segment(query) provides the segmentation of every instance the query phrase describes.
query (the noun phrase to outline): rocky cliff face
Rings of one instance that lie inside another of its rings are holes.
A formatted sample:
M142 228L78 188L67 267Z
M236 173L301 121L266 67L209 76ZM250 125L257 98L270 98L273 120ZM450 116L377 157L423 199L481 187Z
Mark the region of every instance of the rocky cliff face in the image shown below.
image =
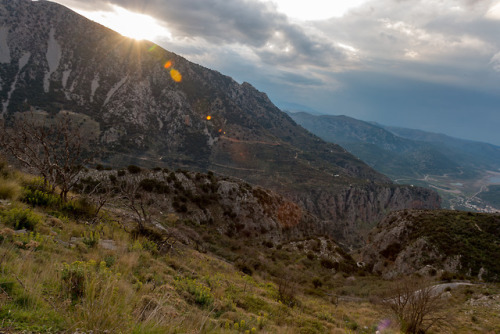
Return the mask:
M348 245L356 247L365 244L368 233L375 225L391 211L406 209L435 209L440 207L440 199L437 194L422 188L416 188L396 186L383 186L375 184L354 187L350 186L335 194L330 191L319 188L306 193L298 194L294 197L298 203L302 204L307 210L316 214L326 220L336 222L327 225L326 229L330 235L334 235L336 239Z
M192 63L149 42L133 41L86 19L57 4L43 1L15 0L0 0L0 102L3 116L8 122L14 113L31 109L40 110L52 115L63 109L85 117L75 119L76 123L91 119L86 125L100 143L106 154L105 162L116 166L134 164L149 166L181 167L229 175L270 188L297 200L328 223L328 229L337 235L356 233L355 225L374 222L387 211L407 205L421 203L424 208L437 207L438 203L431 191L413 188L395 188L386 177L378 173L337 145L324 142L297 125L291 118L274 106L264 93L259 92L247 83L239 84L227 76ZM338 231L346 226L353 226L349 231ZM318 200L325 204L312 205ZM348 240L361 240L356 236Z

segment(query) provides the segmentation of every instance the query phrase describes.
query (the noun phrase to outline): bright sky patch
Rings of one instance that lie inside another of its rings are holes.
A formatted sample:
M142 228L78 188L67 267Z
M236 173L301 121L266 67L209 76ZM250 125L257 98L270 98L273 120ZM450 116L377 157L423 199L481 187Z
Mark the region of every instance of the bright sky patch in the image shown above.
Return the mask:
M292 18L303 20L321 20L330 18L343 16L348 10L367 2L367 0L358 0L340 1L336 0L332 1L318 0L310 0L306 1L300 0L266 0L277 4L278 10Z
M124 36L139 40L152 40L159 36L171 38L171 33L156 20L150 16L130 11L118 6L112 5L113 11L77 11L81 14L118 32Z

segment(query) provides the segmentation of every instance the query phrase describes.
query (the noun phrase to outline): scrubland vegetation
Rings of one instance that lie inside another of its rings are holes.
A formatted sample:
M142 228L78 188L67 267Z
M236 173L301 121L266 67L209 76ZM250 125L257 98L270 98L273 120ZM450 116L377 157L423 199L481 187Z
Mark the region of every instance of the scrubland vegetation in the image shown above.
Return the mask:
M373 276L347 261L341 266L322 256L319 250L320 240L300 241L279 245L263 242L256 238L219 233L212 223L198 225L185 218L194 202L210 207L210 199L178 199L177 209L167 213L150 212L152 217L141 216L123 202L123 197L108 192L109 199L100 211L98 197L89 198L91 183L89 179L75 187L82 193L71 193L66 201L48 188L42 179L11 170L3 162L0 168L0 329L14 333L74 333L78 332L109 333L374 333L378 330L382 333L414 332L406 317L395 311L390 302L400 282L385 281ZM437 333L491 333L500 331L500 289L498 285L482 284L461 287L445 292L432 316L440 315L439 320L427 331ZM130 168L126 171L112 171L116 178L139 175L143 172ZM142 179L143 187L159 194L162 184ZM414 291L432 282L426 280L409 286ZM147 223L160 220L163 230L153 229ZM167 248L161 235L173 230ZM214 175L201 175L210 179Z

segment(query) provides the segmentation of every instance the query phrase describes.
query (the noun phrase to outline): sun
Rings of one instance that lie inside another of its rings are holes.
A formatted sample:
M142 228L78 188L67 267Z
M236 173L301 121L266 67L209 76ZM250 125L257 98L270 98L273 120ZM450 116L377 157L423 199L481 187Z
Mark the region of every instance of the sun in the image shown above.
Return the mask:
M130 11L116 5L112 5L112 11L80 11L78 12L94 21L106 26L124 36L139 40L153 40L158 37L164 37L171 38L170 32L151 16Z

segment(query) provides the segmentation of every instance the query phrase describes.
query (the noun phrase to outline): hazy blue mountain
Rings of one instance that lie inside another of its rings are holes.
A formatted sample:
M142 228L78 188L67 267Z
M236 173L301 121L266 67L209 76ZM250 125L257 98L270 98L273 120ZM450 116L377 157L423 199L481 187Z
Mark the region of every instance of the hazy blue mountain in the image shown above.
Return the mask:
M409 139L397 135L378 125L358 120L345 116L334 116L326 115L316 116L302 112L289 114L294 120L308 130L327 141L336 143L344 147L377 170L393 178L414 177L429 174L460 173L461 164L447 155L437 142L427 142Z
M486 143L461 139L452 137L442 134L427 132L421 130L393 127L381 126L392 133L402 138L406 138L411 140L429 143L438 146L443 153L453 159L459 160L465 165L474 168L484 168L496 170L500 169L500 147L495 145Z
M388 127L376 123L360 121L346 116L314 115L303 112L288 113L294 120L308 130L327 141L337 143L378 171L401 183L416 184L439 190L441 195L445 198L445 206L451 208L493 212L496 207L490 203L499 203L493 199L496 193L492 191L486 194L490 182L500 170L500 147L486 143L476 142L418 130Z

